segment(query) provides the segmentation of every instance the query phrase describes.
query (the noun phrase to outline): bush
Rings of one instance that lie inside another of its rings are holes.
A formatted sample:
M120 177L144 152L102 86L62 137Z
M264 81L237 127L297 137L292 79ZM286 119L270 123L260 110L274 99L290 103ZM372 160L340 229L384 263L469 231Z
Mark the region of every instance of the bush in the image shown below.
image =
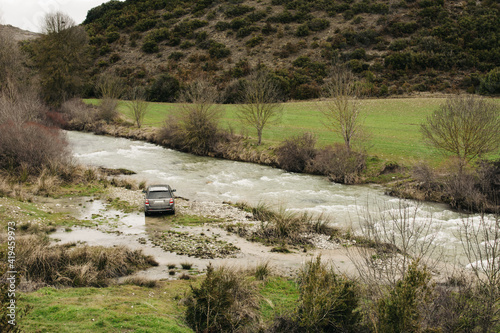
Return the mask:
M303 24L299 26L298 25L295 35L298 37L304 37L308 36L310 32L307 24Z
M205 81L200 80L193 83L183 91L180 98L184 103L179 110L177 118L169 118L166 122L164 127L160 133L160 141L167 146L200 155L205 155L215 152L220 139L221 133L218 127L218 124L222 115L222 111L218 106L219 94L215 86Z
M479 89L481 94L500 94L500 67L497 67L493 69L481 80Z
M157 20L155 19L144 19L137 22L134 27L134 30L137 31L143 32L151 29L155 27L157 23Z
M99 119L103 120L107 123L113 122L117 117L118 115L117 106L118 108L118 100L111 98L103 98L100 103L99 107L98 108L98 115Z
M226 17L231 18L240 16L250 12L254 11L254 7L252 7L244 5L228 5L230 6L226 7L225 12Z
M330 26L330 22L326 19L315 18L307 22L307 25L310 30L315 31L321 31L326 29Z
M209 55L213 58L217 59L221 59L227 57L231 54L231 50L224 45L225 44L214 42L212 42L210 47L208 50Z
M263 36L259 34L260 35L256 35L258 36L253 37L246 42L245 45L251 48L252 48L262 43L264 40Z
M359 299L354 283L345 277L339 276L334 272L332 268L328 269L324 263L322 265L320 255L314 260L309 261L299 273L298 281L300 292L299 305L297 311L297 323L302 331L311 332L352 332L354 328L358 323L360 319L359 313L355 311L358 305Z
M154 102L174 102L179 94L180 88L180 84L177 78L169 74L162 74L154 80L152 84L147 90L147 100Z
M293 172L303 172L315 157L316 151L314 147L316 142L316 139L312 133L305 133L301 136L298 136L285 140L278 148L275 153L277 157L279 167L285 170Z
M112 43L119 39L120 37L120 36L119 32L115 31L111 31L106 34L106 39L108 43Z
M361 172L366 168L366 156L363 154L349 150L343 145L338 144L333 147L328 146L318 151L310 166L305 170L308 172L326 175L334 182L346 184L353 184L359 181Z
M425 304L429 304L432 291L430 283L431 274L426 270L418 267L418 260L410 265L407 274L400 280L399 280L390 292L388 296L378 301L378 327L381 332L417 332L422 330L421 325L425 308Z
M57 128L50 127L34 122L16 123L11 120L0 125L0 168L15 173L23 170L31 174L39 174L44 167L55 166L59 164L65 164L69 163L69 153L67 149L67 143L62 132Z
M207 268L207 273L205 278L199 287L191 286L191 292L187 299L186 321L191 328L197 332L234 332L256 322L258 317L258 305L256 298L255 291L244 276L236 271L223 267L215 269L210 264Z
M219 31L223 31L227 30L231 28L231 24L228 22L222 21L218 21L215 26L215 29Z
M142 51L146 53L155 53L159 51L158 43L154 40L150 39L147 39L143 44L141 48Z
M295 99L302 100L312 99L320 97L321 93L321 87L315 82L310 82L312 83L307 83L301 84L294 89L291 94L291 97Z
M67 101L62 104L60 110L63 115L67 119L69 128L79 130L84 130L90 125L97 119L97 113L95 107L85 103L80 99L72 99Z
M168 57L168 59L171 59L175 61L178 61L184 57L185 55L184 53L177 51L175 51L171 53Z

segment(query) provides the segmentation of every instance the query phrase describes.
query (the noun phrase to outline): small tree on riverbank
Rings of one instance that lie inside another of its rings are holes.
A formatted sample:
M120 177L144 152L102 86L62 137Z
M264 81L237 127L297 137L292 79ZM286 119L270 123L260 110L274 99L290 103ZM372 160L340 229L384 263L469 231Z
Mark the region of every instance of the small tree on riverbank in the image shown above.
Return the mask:
M149 104L145 100L145 94L144 90L138 87L133 90L132 94L132 98L128 105L130 111L138 128L141 128L144 118L148 111Z
M243 124L256 128L258 139L258 146L262 141L262 134L263 130L266 125L280 122L283 111L283 107L280 102L281 94L279 87L267 71L260 70L253 73L243 82L242 103L239 107L238 115Z
M336 65L332 70L329 82L325 84L324 95L327 99L320 110L326 118L325 126L334 132L339 133L343 138L346 149L350 151L354 142L359 141L366 135L363 126L363 119L359 99L361 93L359 86L353 73L344 66Z

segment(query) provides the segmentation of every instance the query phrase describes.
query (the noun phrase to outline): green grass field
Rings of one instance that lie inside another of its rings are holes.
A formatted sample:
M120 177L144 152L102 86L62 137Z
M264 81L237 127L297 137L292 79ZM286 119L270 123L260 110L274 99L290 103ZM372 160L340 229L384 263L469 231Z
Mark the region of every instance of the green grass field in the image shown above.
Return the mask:
M368 149L368 154L387 161L392 161L404 164L412 164L419 161L426 161L435 165L443 160L443 155L425 144L420 131L420 126L429 114L438 109L446 98L430 98L371 99L361 100L365 118L365 125L370 137ZM284 112L281 124L265 126L263 134L263 142L265 146L275 145L287 138L309 132L314 133L317 138L317 146L320 147L343 141L339 135L328 130L323 123L324 116L319 110L321 101L307 101L305 102L288 102L284 104ZM150 103L149 111L144 122L144 126L160 127L169 115L175 114L179 109L177 104L167 103ZM224 113L221 126L225 128L231 128L237 133L247 134L251 137L256 137L256 132L251 128L243 128L237 117L237 105L223 105ZM123 101L120 105L119 110L123 115L131 120L130 112L126 106L127 102ZM95 105L98 100L86 100ZM500 99L495 99L498 104Z

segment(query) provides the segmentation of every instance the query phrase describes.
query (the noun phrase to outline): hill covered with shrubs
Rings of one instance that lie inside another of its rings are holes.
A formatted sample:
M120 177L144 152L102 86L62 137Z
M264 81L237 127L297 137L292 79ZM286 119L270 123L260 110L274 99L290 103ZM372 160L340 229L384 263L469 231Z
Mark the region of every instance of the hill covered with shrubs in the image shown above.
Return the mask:
M238 81L258 66L265 66L273 72L287 99L306 99L318 97L333 61L346 63L362 79L363 89L367 96L381 96L425 92L451 92L462 91L496 94L500 92L500 4L496 1L414 0L206 0L127 0L123 2L112 0L90 10L83 24L89 35L94 61L93 76L97 77L101 73L113 74L123 78L129 87L140 85L148 89L150 101L174 101L178 87L184 83L205 75L226 92L224 102L233 102ZM89 89L88 96L96 93Z

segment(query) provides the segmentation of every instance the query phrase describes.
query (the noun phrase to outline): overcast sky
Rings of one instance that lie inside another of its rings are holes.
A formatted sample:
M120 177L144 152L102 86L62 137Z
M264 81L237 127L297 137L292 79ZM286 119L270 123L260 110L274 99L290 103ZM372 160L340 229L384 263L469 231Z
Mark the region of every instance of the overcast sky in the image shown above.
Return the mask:
M26 30L34 32L40 32L41 21L45 14L60 11L70 16L78 24L82 23L86 17L88 10L110 0L0 0L0 24L8 24Z

